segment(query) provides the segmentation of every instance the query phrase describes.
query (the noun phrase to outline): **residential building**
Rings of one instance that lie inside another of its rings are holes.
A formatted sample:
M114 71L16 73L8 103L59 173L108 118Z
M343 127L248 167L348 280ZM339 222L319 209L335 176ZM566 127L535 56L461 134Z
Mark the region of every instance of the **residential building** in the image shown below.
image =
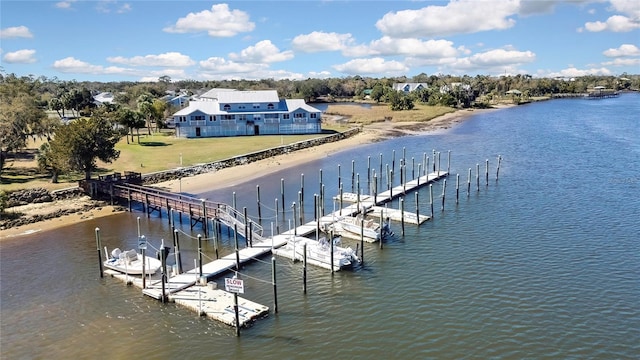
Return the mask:
M251 91L237 91L229 89L214 89L203 94L196 100L190 101L187 107L180 110L173 115L173 120L176 130L176 136L186 138L236 136L286 134L308 134L321 132L321 111L305 103L304 99L279 99L277 91L273 90Z
M422 89L424 89L428 88L427 84L421 83L395 83L394 82L393 87L394 90L404 92L405 94Z

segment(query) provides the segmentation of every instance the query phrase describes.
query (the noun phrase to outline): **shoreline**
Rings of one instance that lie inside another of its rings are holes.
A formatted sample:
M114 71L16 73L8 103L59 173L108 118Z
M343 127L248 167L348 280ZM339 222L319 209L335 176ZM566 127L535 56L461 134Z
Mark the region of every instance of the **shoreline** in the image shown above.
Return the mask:
M149 186L173 192L196 193L218 190L251 181L270 173L300 165L319 157L324 157L359 146L395 137L410 136L441 131L445 131L477 114L511 107L516 105L505 105L487 109L459 110L446 114L425 122L414 122L408 123L392 122L376 123L364 126L361 132L349 138L257 161L252 163L219 170L214 172L153 184ZM107 205L76 213L36 222L16 227L0 230L0 241L20 238L38 232L50 231L82 221L100 218L124 212L123 207ZM48 207L51 213L69 204L42 203L38 208Z

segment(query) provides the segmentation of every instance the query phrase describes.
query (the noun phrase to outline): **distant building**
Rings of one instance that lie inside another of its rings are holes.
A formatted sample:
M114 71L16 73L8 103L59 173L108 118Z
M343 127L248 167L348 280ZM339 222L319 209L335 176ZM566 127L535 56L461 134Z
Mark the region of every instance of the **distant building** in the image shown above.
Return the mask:
M277 91L273 90L253 91L238 91L231 89L213 89L188 102L188 106L180 110L173 115L173 120L176 130L176 136L186 138L236 136L286 134L309 134L321 132L321 111L305 103L303 99L279 99Z
M100 105L107 103L113 103L114 99L113 93L109 92L101 92L93 97L94 101L95 104L99 106Z
M403 92L406 94L415 91L428 88L427 84L421 83L394 83L392 87L394 90L398 91Z

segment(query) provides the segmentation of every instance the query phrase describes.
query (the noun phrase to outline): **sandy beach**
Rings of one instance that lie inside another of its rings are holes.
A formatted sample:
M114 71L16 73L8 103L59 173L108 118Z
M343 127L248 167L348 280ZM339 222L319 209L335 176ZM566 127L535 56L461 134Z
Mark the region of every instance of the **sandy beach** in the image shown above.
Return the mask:
M354 136L343 140L297 151L247 164L224 169L214 172L165 182L152 185L169 191L178 192L197 193L225 188L245 182L254 180L272 172L296 166L317 158L327 156L334 153L388 138L402 136L409 136L427 132L449 129L473 115L483 112L494 111L503 107L493 109L473 110L461 110L438 117L427 122L414 122L410 123L388 122L366 125L361 132ZM0 240L27 236L35 232L51 230L89 219L93 219L122 212L121 207L105 206L104 207L12 228L0 230ZM21 209L15 209L29 215L36 215L44 211L53 212L82 204L77 200L72 201L59 201L41 204L32 204ZM91 201L86 198L82 201Z

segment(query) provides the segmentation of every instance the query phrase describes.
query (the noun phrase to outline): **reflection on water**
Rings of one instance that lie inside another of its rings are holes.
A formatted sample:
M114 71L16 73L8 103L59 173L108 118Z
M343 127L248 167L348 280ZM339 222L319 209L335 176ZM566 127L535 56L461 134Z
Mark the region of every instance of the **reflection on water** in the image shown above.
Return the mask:
M0 250L1 300L1 350L3 358L129 358L143 350L145 358L189 357L194 358L333 358L337 355L352 358L633 358L640 352L640 267L638 233L640 175L638 124L632 115L640 112L637 94L599 101L558 100L478 115L447 133L399 138L342 152L229 189L198 194L209 199L231 203L234 190L239 205L257 218L256 185L261 185L263 224L268 235L275 218L275 199L280 197L280 180L286 179L286 204L296 201L304 173L306 220L313 218L313 194L321 191L319 176L321 168L328 212L334 205L331 198L338 191L338 163L345 191L350 191L352 159L362 184L366 183L367 156L375 169L381 153L385 164L391 164L394 149L397 163L405 150L408 164L422 162L424 152L452 150L451 176L447 182L445 210L440 212L442 182L434 185L435 218L419 227L407 225L404 238L398 230L381 251L376 244L365 244L365 264L351 272L329 273L324 269L309 268L307 296L302 293L302 266L278 257L278 313L257 322L237 339L232 329L173 304L162 304L111 278L99 279L94 229L100 226L103 246L125 249L136 247L136 218L141 216L140 227L152 246L158 247L162 238L171 243L171 230L165 218L147 217L141 211L75 224L61 229L3 241ZM274 306L270 258L244 266L246 298L270 306ZM203 231L186 220L179 226L184 267L191 268L198 248L194 237ZM491 162L490 182L466 194L467 170L479 164L483 173L486 158ZM406 210L429 214L429 188L421 189L417 206L413 193L405 198ZM224 231L222 255L233 252L233 239ZM461 174L460 203L455 205L455 174ZM286 214L277 214L282 227L287 227L292 215L288 206ZM499 182L495 181L496 156L502 156ZM205 244L206 257L215 257L211 241Z

